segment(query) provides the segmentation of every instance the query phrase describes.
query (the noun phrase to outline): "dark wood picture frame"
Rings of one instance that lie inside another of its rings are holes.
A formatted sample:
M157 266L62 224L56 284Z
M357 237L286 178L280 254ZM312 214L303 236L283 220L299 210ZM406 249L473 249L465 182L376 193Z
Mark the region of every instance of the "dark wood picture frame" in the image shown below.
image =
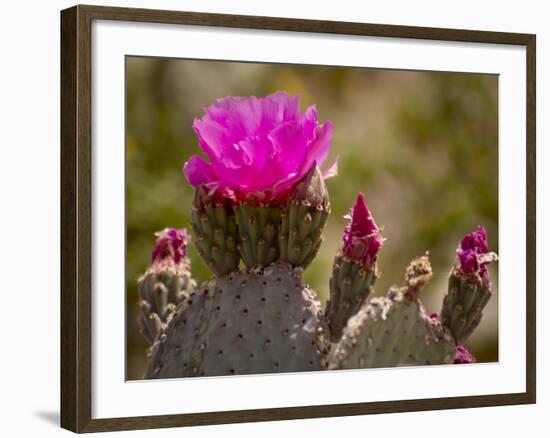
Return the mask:
M510 33L294 19L90 6L80 5L61 11L61 426L75 432L89 432L264 421L416 411L536 403L536 397L536 254L535 231L536 203L535 199L536 163L535 146L536 36L531 34ZM92 291L91 286L92 210L91 99L91 25L93 20L113 20L306 32L517 45L526 46L526 121L527 169L526 303L527 307L526 336L526 391L522 393L344 404L188 414L92 419Z

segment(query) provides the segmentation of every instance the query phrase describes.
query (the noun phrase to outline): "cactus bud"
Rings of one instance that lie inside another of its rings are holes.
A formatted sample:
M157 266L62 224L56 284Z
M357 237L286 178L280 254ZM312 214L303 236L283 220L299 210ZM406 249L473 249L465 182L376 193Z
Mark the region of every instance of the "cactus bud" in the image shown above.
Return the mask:
M330 212L330 204L328 194L322 173L318 166L314 163L308 172L297 184L291 192L282 214L282 221L279 241L280 259L296 266L307 267L316 255L324 238L323 231Z
M193 230L196 236L195 242L198 252L208 267L218 276L222 276L238 269L240 258L238 250L239 237L233 209L229 201L216 192L210 193L205 186L198 186L195 191L192 213L192 222Z
M454 364L464 364L475 363L476 361L475 357L462 345L458 345L455 352Z
M138 280L139 303L140 313L138 321L142 333L151 346L156 338L165 328L172 316L178 303L184 300L193 290L195 283L191 278L189 267L190 263L186 255L187 246L190 241L190 237L185 229L167 228L156 233L157 239L152 252L152 263L145 273Z
M472 280L478 280L479 283L489 287L490 283L489 274L487 268L489 263L498 259L495 253L489 252L488 247L486 229L479 225L477 230L466 235L461 241L457 250L457 273L465 277L471 277Z
M277 238L280 226L280 207L276 205L269 205L261 203L257 205L242 202L237 205L235 211L240 240L238 248L243 261L248 268L255 266L267 266L276 260L279 254L277 242Z
M346 216L351 222L346 226L343 237L344 246L343 247L343 254L352 261L362 264L366 268L372 267L375 263L378 252L381 248L385 239L381 236L380 231L375 222L365 202L363 193L359 193L355 204L350 215Z
M467 234L460 242L457 251L456 262L450 274L448 292L444 299L441 314L442 323L449 328L459 345L464 343L481 321L482 312L492 295L492 288L487 266L498 259L496 254L489 251L486 231L482 226L478 226L477 230Z
M377 226L364 200L363 194L359 193L351 214L346 216L351 221L344 230L343 239L343 247L340 254L335 258L330 284L330 297L325 313L331 328L331 336L333 343L338 340L350 317L357 313L369 294L378 276L376 262L377 254L383 244L384 239L380 236L380 230Z
M152 253L152 263L150 269L154 271L161 271L170 268L177 270L186 269L185 260L187 246L190 242L190 237L185 229L167 228L154 234L157 238Z

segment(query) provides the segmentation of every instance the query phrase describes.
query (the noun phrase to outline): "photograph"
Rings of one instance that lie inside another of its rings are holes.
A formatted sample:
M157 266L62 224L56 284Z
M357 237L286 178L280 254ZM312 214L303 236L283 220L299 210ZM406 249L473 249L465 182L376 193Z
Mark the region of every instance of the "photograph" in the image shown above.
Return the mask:
M341 66L125 56L125 214L126 234L125 272L126 332L126 380L312 372L383 368L419 366L466 366L499 362L499 75L493 74L385 69Z
M441 2L297 2L140 0L79 3L33 0L4 3L2 103L5 109L2 137L3 238L4 340L1 436L50 438L99 433L102 438L146 437L223 438L340 438L357 433L408 438L439 434L446 438L539 436L549 425L550 379L540 379L541 370L548 369L550 326L545 319L546 246L550 247L550 216L549 187L548 123L550 92L543 79L550 77L550 28L543 2L521 5L491 0L452 8Z

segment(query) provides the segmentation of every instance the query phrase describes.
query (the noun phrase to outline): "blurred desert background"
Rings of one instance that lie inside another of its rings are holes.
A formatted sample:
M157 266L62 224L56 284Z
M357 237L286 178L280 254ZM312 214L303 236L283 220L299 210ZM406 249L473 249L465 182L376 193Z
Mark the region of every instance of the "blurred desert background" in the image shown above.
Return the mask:
M327 299L329 275L346 221L343 217L353 204L358 191L362 191L378 225L384 227L385 244L379 255L379 269L382 275L376 285L376 294L385 293L390 285L402 283L405 269L410 260L429 251L435 277L420 296L429 312L439 311L458 241L480 223L487 228L490 248L498 253L498 76L491 75L269 64L127 57L126 96L126 211L127 231L126 292L127 312L127 380L141 379L145 369L147 344L138 332L136 278L148 267L155 232L169 226L190 228L190 210L193 191L181 172L182 164L200 149L191 124L214 99L229 95L264 96L279 90L301 95L302 111L310 104L316 104L320 121L331 120L335 126L329 160L339 155L339 175L327 181L332 208L320 253L306 272L306 280L317 292L322 302ZM466 346L480 362L498 362L498 291L485 309L485 318ZM192 245L189 250L194 276L200 283L211 276ZM494 286L498 290L498 268L498 263L490 268Z

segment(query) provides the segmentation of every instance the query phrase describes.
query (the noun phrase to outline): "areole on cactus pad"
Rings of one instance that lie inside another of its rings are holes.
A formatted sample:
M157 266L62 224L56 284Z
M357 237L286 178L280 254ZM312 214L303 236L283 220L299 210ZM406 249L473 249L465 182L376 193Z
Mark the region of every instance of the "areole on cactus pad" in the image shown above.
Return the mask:
M159 378L283 372L318 371L335 369L437 364L464 364L476 361L463 345L481 321L483 310L493 293L487 266L498 257L489 251L485 229L480 227L460 241L440 316L426 310L420 299L421 290L433 275L427 254L414 260L405 271L402 287L392 287L385 297L373 297L378 272L378 254L385 242L362 193L358 194L343 232L342 245L335 257L329 286L329 299L324 309L315 291L304 282L303 272L319 252L324 238L323 231L331 211L325 179L336 174L336 160L322 172L321 168L329 154L333 127L330 121L318 122L316 106L310 106L301 114L299 98L278 92L266 97L228 97L216 100L193 125L201 148L210 161L196 155L184 164L183 173L195 190L191 214L195 246L214 277L197 287L185 252L190 239L185 230L167 229L159 233L150 268L138 281L141 331L150 344L146 378Z

